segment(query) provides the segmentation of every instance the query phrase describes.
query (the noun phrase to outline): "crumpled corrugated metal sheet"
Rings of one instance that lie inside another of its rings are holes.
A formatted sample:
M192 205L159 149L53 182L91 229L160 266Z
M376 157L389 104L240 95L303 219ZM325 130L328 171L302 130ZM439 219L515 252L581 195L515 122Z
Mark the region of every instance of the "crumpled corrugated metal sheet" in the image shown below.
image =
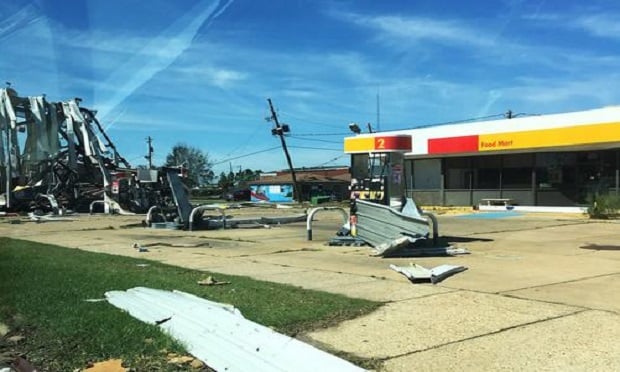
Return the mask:
M230 305L214 302L180 291L168 291L139 287L123 291L110 291L105 294L108 301L115 306L125 310L138 319L147 323L156 324L173 337L181 341L190 353L217 371L361 371L364 370L350 363L293 338L277 333L269 328L244 318L239 310Z
M392 264L388 267L404 275L413 282L427 280L434 284L435 284L452 275L467 270L465 266L449 265L445 264L429 269L417 264L412 264L409 266L397 266Z
M362 239L374 247L385 243L389 244L395 240L404 236L408 236L414 238L428 237L430 232L429 223L425 218L401 213L387 206L362 200L356 200L357 232L356 236Z

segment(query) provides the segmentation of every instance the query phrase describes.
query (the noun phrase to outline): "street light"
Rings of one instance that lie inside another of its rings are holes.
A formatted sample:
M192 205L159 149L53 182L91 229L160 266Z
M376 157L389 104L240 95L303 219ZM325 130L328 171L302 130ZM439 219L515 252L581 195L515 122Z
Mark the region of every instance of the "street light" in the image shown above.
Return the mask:
M362 133L361 132L361 130L359 126L355 123L351 123L349 124L349 128L353 133L358 134Z

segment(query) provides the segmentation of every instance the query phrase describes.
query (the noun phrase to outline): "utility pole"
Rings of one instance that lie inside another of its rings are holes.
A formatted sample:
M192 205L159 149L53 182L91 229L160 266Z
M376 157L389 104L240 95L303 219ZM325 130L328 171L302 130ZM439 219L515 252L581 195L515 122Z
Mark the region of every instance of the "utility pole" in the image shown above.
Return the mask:
M233 171L232 162L229 162L229 181L230 185L234 187L235 185L235 176Z
M284 133L289 131L288 125L281 126L278 119L277 115L273 107L272 101L269 97L267 100L268 101L271 113L271 117L270 119L274 121L275 125L275 129L272 129L272 134L279 136L281 141L282 147L286 157L291 174L293 183L293 195L295 200L301 202L300 190L298 186L296 176L290 155L287 148L284 136Z
M6 126L6 146L7 150L6 155L7 155L6 168L6 182L5 203L7 210L11 207L12 199L11 195L12 189L11 180L12 182L12 158L11 135L10 136L11 130L10 126ZM4 140L0 138L0 142Z
M380 131L380 99L379 90L377 90L376 101L376 119L377 131Z
M152 158L153 150L152 143L152 139L149 135L146 140L147 140L148 148L148 152L146 156L145 157L148 161L148 169L152 169Z

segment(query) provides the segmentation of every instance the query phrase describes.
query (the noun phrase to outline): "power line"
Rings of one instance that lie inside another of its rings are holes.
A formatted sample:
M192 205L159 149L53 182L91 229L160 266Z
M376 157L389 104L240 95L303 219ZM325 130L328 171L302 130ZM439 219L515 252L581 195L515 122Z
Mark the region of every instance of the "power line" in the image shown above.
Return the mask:
M313 141L318 142L333 143L337 143L339 144L343 142L341 141L332 141L319 139L313 138L300 138L290 135L292 136L288 136L291 138L304 141Z
M213 163L212 165L217 165L225 163L234 160L250 156L257 154L266 152L281 148L279 147L281 146L276 146L274 147L273 147L261 150L246 154L235 157L229 158Z
M325 148L312 147L302 146L290 146L288 147L299 149L306 149L317 150L332 151L336 151L341 152L344 150L341 148L337 149Z
M277 146L265 149L242 155L230 158L228 158L212 163L213 166L225 163L234 160L254 155L261 153L272 151L280 148L280 146ZM303 149L317 150L328 151L336 151L340 152L343 151L342 148L337 149L327 148L312 147L302 146L289 146L290 148ZM141 156L135 159L142 158Z
M348 136L352 134L349 132L346 133L296 133L295 136Z
M293 114L287 113L286 112L282 113L279 111L278 113L285 118L288 117L295 119L297 122L309 124L314 124L320 126L341 129L347 125L345 124L334 124L332 122L343 123L347 123L351 121L350 117L348 118L343 118L331 121L332 123L327 123L314 120L310 120L304 117ZM348 116L368 116L367 113L355 112L354 114Z
M322 122L311 120L309 120L306 118L292 114L284 112L284 113L280 112L281 115L295 119L300 122L304 123L313 124L326 127L337 128L341 128L342 126L343 125L333 124L329 124ZM345 122L347 121L342 121Z
M229 156L234 153L242 150L246 148L250 141L255 138L258 132L258 131L262 129L261 127L257 127L246 139L246 140L232 150L227 153L226 156Z
M350 154L343 154L330 160L326 162L322 163L316 166L319 167L324 166L337 160L339 160L339 159L349 155Z
M404 128L398 129L392 129L395 130L402 130L415 129L432 127L452 124L465 123L478 121L487 119L503 117L506 115L503 113L501 114L496 114L482 117L478 117L466 119L456 120L444 122L425 124L413 127Z

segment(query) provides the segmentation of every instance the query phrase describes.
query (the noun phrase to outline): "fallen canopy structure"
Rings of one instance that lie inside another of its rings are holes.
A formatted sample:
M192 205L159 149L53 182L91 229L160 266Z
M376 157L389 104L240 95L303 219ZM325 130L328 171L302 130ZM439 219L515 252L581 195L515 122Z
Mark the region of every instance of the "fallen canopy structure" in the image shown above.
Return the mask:
M80 99L76 98L65 102L48 102L45 96L20 97L13 88L0 89L0 209L21 211L38 209L52 211L62 207L77 210L88 210L93 202L101 202L107 212L143 212L153 205L163 205L171 201L168 184L160 178L156 170L131 168L130 164L121 156L97 119L95 111L80 107Z

